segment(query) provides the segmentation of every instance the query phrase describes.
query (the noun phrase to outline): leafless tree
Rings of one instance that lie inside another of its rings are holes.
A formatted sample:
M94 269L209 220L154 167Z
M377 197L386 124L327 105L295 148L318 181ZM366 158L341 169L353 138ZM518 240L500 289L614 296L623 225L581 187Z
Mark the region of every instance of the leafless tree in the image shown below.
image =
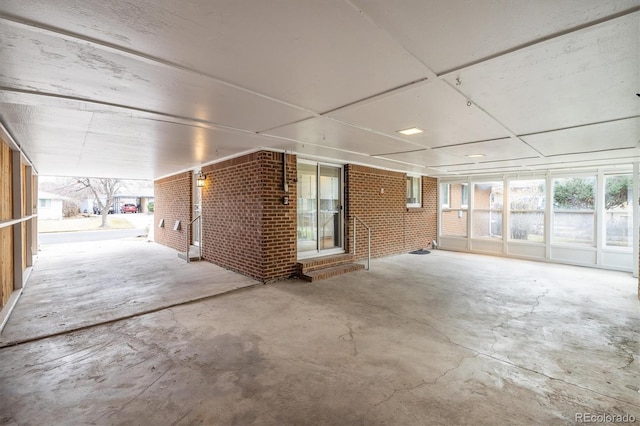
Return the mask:
M108 227L108 213L113 203L115 195L120 188L122 183L120 179L102 178L83 178L78 177L74 178L77 185L81 187L81 189L89 189L95 200L95 201L101 212L102 222L100 226L104 228Z

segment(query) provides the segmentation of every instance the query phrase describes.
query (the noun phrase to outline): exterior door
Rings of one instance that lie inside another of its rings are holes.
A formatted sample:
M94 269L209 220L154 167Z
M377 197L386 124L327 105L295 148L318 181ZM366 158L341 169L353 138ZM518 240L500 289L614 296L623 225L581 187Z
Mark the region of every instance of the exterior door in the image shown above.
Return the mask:
M297 245L299 258L310 257L327 254L343 252L342 178L342 167L339 166L299 160L297 167L298 172L297 193Z
M197 174L194 172L193 177L193 218L194 219L201 215L202 205L202 188L197 186L196 181ZM192 228L192 244L195 246L200 246L201 236L201 223L202 219L193 223Z

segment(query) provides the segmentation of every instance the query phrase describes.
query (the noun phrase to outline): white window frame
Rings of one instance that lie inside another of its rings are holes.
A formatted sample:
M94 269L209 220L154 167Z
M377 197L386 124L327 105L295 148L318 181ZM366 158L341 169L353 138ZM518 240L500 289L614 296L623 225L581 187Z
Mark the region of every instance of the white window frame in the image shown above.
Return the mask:
M418 175L406 174L407 190L407 208L422 208L422 176ZM413 179L418 179L418 186L417 203L408 203L409 197L409 187L413 188Z
M446 188L442 191L441 198L441 208L445 208L446 209L450 208L451 188L449 183L441 183L439 188Z

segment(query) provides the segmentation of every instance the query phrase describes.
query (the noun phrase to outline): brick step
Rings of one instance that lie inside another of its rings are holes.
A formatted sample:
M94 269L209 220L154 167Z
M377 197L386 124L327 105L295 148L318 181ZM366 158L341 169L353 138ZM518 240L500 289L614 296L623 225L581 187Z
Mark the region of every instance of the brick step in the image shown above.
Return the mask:
M355 263L347 263L334 266L330 266L300 274L300 278L306 281L312 282L332 277L346 273L364 269L364 265Z
M317 270L333 266L337 266L354 262L354 258L352 254L339 254L337 255L333 255L313 258L301 260L298 261L298 270L299 274L303 274Z

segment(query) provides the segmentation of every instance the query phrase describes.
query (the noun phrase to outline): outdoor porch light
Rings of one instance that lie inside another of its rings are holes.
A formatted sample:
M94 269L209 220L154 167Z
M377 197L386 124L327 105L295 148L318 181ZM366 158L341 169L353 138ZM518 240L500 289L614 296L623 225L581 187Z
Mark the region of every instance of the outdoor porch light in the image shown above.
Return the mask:
M196 183L197 187L204 187L205 185L206 180L206 176L204 173L200 172L199 171L196 177Z

